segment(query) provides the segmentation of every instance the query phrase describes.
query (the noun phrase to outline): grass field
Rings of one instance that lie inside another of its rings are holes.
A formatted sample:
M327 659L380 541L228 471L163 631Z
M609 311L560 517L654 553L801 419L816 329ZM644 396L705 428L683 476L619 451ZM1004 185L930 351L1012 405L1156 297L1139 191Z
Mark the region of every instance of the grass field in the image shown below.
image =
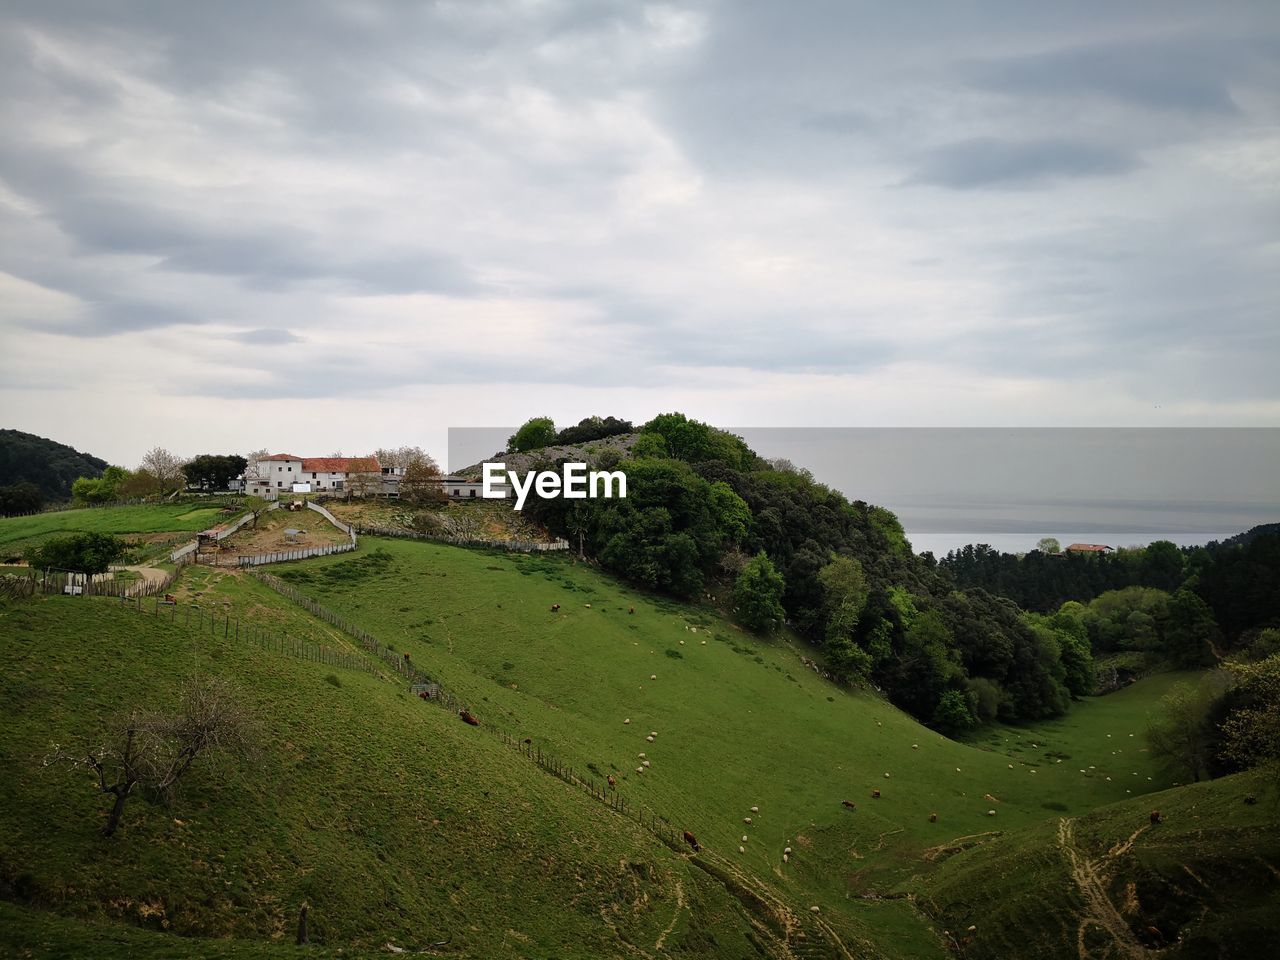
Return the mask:
M194 506L190 504L144 505L60 511L24 517L0 518L0 553L19 554L27 546L59 534L81 532L105 533L118 535L171 533L200 531L234 517L235 513L224 513L221 507Z
M828 939L788 942L793 956L837 955L836 936L849 956L942 957L958 946L945 931L982 921L964 956L1076 956L1076 931L1093 909L1070 864L1102 858L1109 899L1123 906L1171 886L1175 874L1204 860L1222 871L1265 809L1273 811L1262 855L1242 876L1275 869L1275 808L1261 803L1217 822L1218 793L1195 814L1196 796L1170 785L1141 748L1146 716L1178 676L1163 675L1076 705L1067 717L1031 728L991 728L964 745L932 733L870 693L839 690L803 666L799 641L749 637L711 611L640 594L565 556L529 556L364 537L357 553L274 567L292 585L370 630L465 698L483 722L479 731L410 696L391 678L350 671L326 680L327 668L183 630L105 602L51 598L1 611L0 704L17 719L0 733L0 774L21 800L1 810L0 895L68 916L33 915L29 929L60 945L78 941L81 920L156 924L155 903L182 935L287 939L298 902L309 901L324 936L359 949L420 944L444 928L457 938L456 956L776 955L758 915L762 902L804 919L818 905ZM272 748L253 772L208 770L172 814L137 803L128 846L106 844L91 829L105 804L36 768L44 744L135 695L162 696L184 671L197 668L235 676L273 727ZM352 641L243 573L195 566L174 587L179 600L331 646L355 649ZM614 775L627 801L697 835L705 850L691 861L501 745L490 727L507 729L590 776ZM1151 833L1107 860L1155 804L1223 841L1221 858L1191 830L1167 856ZM1228 942L1225 927L1180 922L1208 944ZM1211 898L1181 895L1188 916ZM1145 906L1128 920L1161 916Z
M621 940L653 944L663 933L674 954L741 956L750 930L740 906L717 884L633 824L525 763L496 740L409 695L404 685L279 656L133 613L114 602L53 597L0 609L0 699L7 721L0 731L0 773L8 800L0 809L0 899L20 902L32 919L0 937L0 945L51 938L48 955L75 955L74 943L97 938L73 921L116 922L191 937L290 942L299 904L310 903L313 940L374 951L387 942L410 948L448 938L455 956L597 956L614 954ZM196 670L233 677L262 726L262 753L251 765L205 764L198 768L172 810L132 800L120 835L109 841L98 834L106 806L81 775L40 765L52 742L67 742L120 708L163 704L183 674ZM277 606L243 579L230 592L246 605ZM207 609L222 577L210 571L206 584L195 584ZM280 607L281 622L295 629L306 616ZM135 936L121 934L117 955L132 955Z
M1132 718L1101 700L1081 704L1073 714L1070 762L1019 748L1013 737L1000 749L958 744L933 733L871 694L839 690L802 666L797 643L751 638L712 613L644 596L566 558L483 553L436 545L366 539L355 561L316 561L283 570L297 587L361 623L474 701L480 714L526 735L580 768L615 774L628 794L797 897L853 920L850 936L884 921L893 936L917 920L853 897L892 887L919 870L918 851L959 836L1041 822L1066 806L1078 812L1167 785L1144 763L1132 783L1079 768L1111 769L1111 740L1132 733ZM781 852L789 845L795 854L784 865ZM1038 744L1035 729L1017 732ZM638 773L642 752L652 765ZM1129 690L1135 704L1142 689Z

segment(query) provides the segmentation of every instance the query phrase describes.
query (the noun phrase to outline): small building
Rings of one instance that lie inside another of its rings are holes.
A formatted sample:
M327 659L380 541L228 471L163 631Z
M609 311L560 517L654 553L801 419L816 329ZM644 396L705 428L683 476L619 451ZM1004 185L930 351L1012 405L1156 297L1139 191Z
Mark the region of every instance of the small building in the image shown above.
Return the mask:
M443 484L446 495L451 499L477 499L483 496L483 483L479 480L451 475L442 478L440 482Z
M1064 553L1106 554L1113 552L1113 548L1109 545L1086 543L1074 543L1069 545L1065 548Z

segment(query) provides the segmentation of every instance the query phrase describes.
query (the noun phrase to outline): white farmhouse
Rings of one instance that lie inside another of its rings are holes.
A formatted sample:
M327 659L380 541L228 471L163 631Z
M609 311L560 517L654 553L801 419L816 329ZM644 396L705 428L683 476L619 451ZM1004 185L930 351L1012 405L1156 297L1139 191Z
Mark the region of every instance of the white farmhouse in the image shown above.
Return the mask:
M260 459L249 465L245 474L245 493L271 499L283 492L293 492L296 484L301 492L326 493L380 493L382 484L382 468L375 457L340 457L304 458L289 454L275 454Z

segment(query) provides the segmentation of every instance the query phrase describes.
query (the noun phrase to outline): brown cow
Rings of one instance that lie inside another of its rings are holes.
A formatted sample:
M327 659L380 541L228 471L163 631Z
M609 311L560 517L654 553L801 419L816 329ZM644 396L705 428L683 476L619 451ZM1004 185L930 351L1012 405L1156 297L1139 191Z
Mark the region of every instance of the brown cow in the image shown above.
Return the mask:
M550 606L551 612L558 612L560 609L560 604L556 603Z
M872 798L881 798L881 791L878 789L874 789L872 792Z
M700 846L695 836L690 831L686 830L683 833L683 840L691 847L694 852L698 852L700 850Z
M1150 815L1150 822L1153 826L1162 822L1162 813L1158 810L1153 810Z
M606 777L609 788L616 788L616 778L611 774Z
M177 603L176 598L174 595L166 593L164 597L164 602L169 603Z
M478 719L466 709L461 709L459 713L460 718L467 724L475 726L479 726L480 724Z
M842 801L842 805L847 808L852 809L856 809L856 804L852 801L846 799Z
M634 606L630 607L628 611L630 615L634 615L635 611L635 610Z

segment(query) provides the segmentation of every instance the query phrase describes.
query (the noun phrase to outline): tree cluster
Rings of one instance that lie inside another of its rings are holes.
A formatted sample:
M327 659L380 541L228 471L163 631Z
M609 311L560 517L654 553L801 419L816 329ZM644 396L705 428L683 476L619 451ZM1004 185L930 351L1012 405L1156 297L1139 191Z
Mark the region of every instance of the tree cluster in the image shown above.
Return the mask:
M70 497L72 483L80 476L97 477L108 466L107 462L46 438L11 429L1 429L0 434L0 485L7 486L29 483L37 488L46 501L64 501Z
M201 454L184 464L182 470L187 485L201 490L225 490L229 488L231 481L243 474L248 464L247 458L234 454L215 455L211 454Z

